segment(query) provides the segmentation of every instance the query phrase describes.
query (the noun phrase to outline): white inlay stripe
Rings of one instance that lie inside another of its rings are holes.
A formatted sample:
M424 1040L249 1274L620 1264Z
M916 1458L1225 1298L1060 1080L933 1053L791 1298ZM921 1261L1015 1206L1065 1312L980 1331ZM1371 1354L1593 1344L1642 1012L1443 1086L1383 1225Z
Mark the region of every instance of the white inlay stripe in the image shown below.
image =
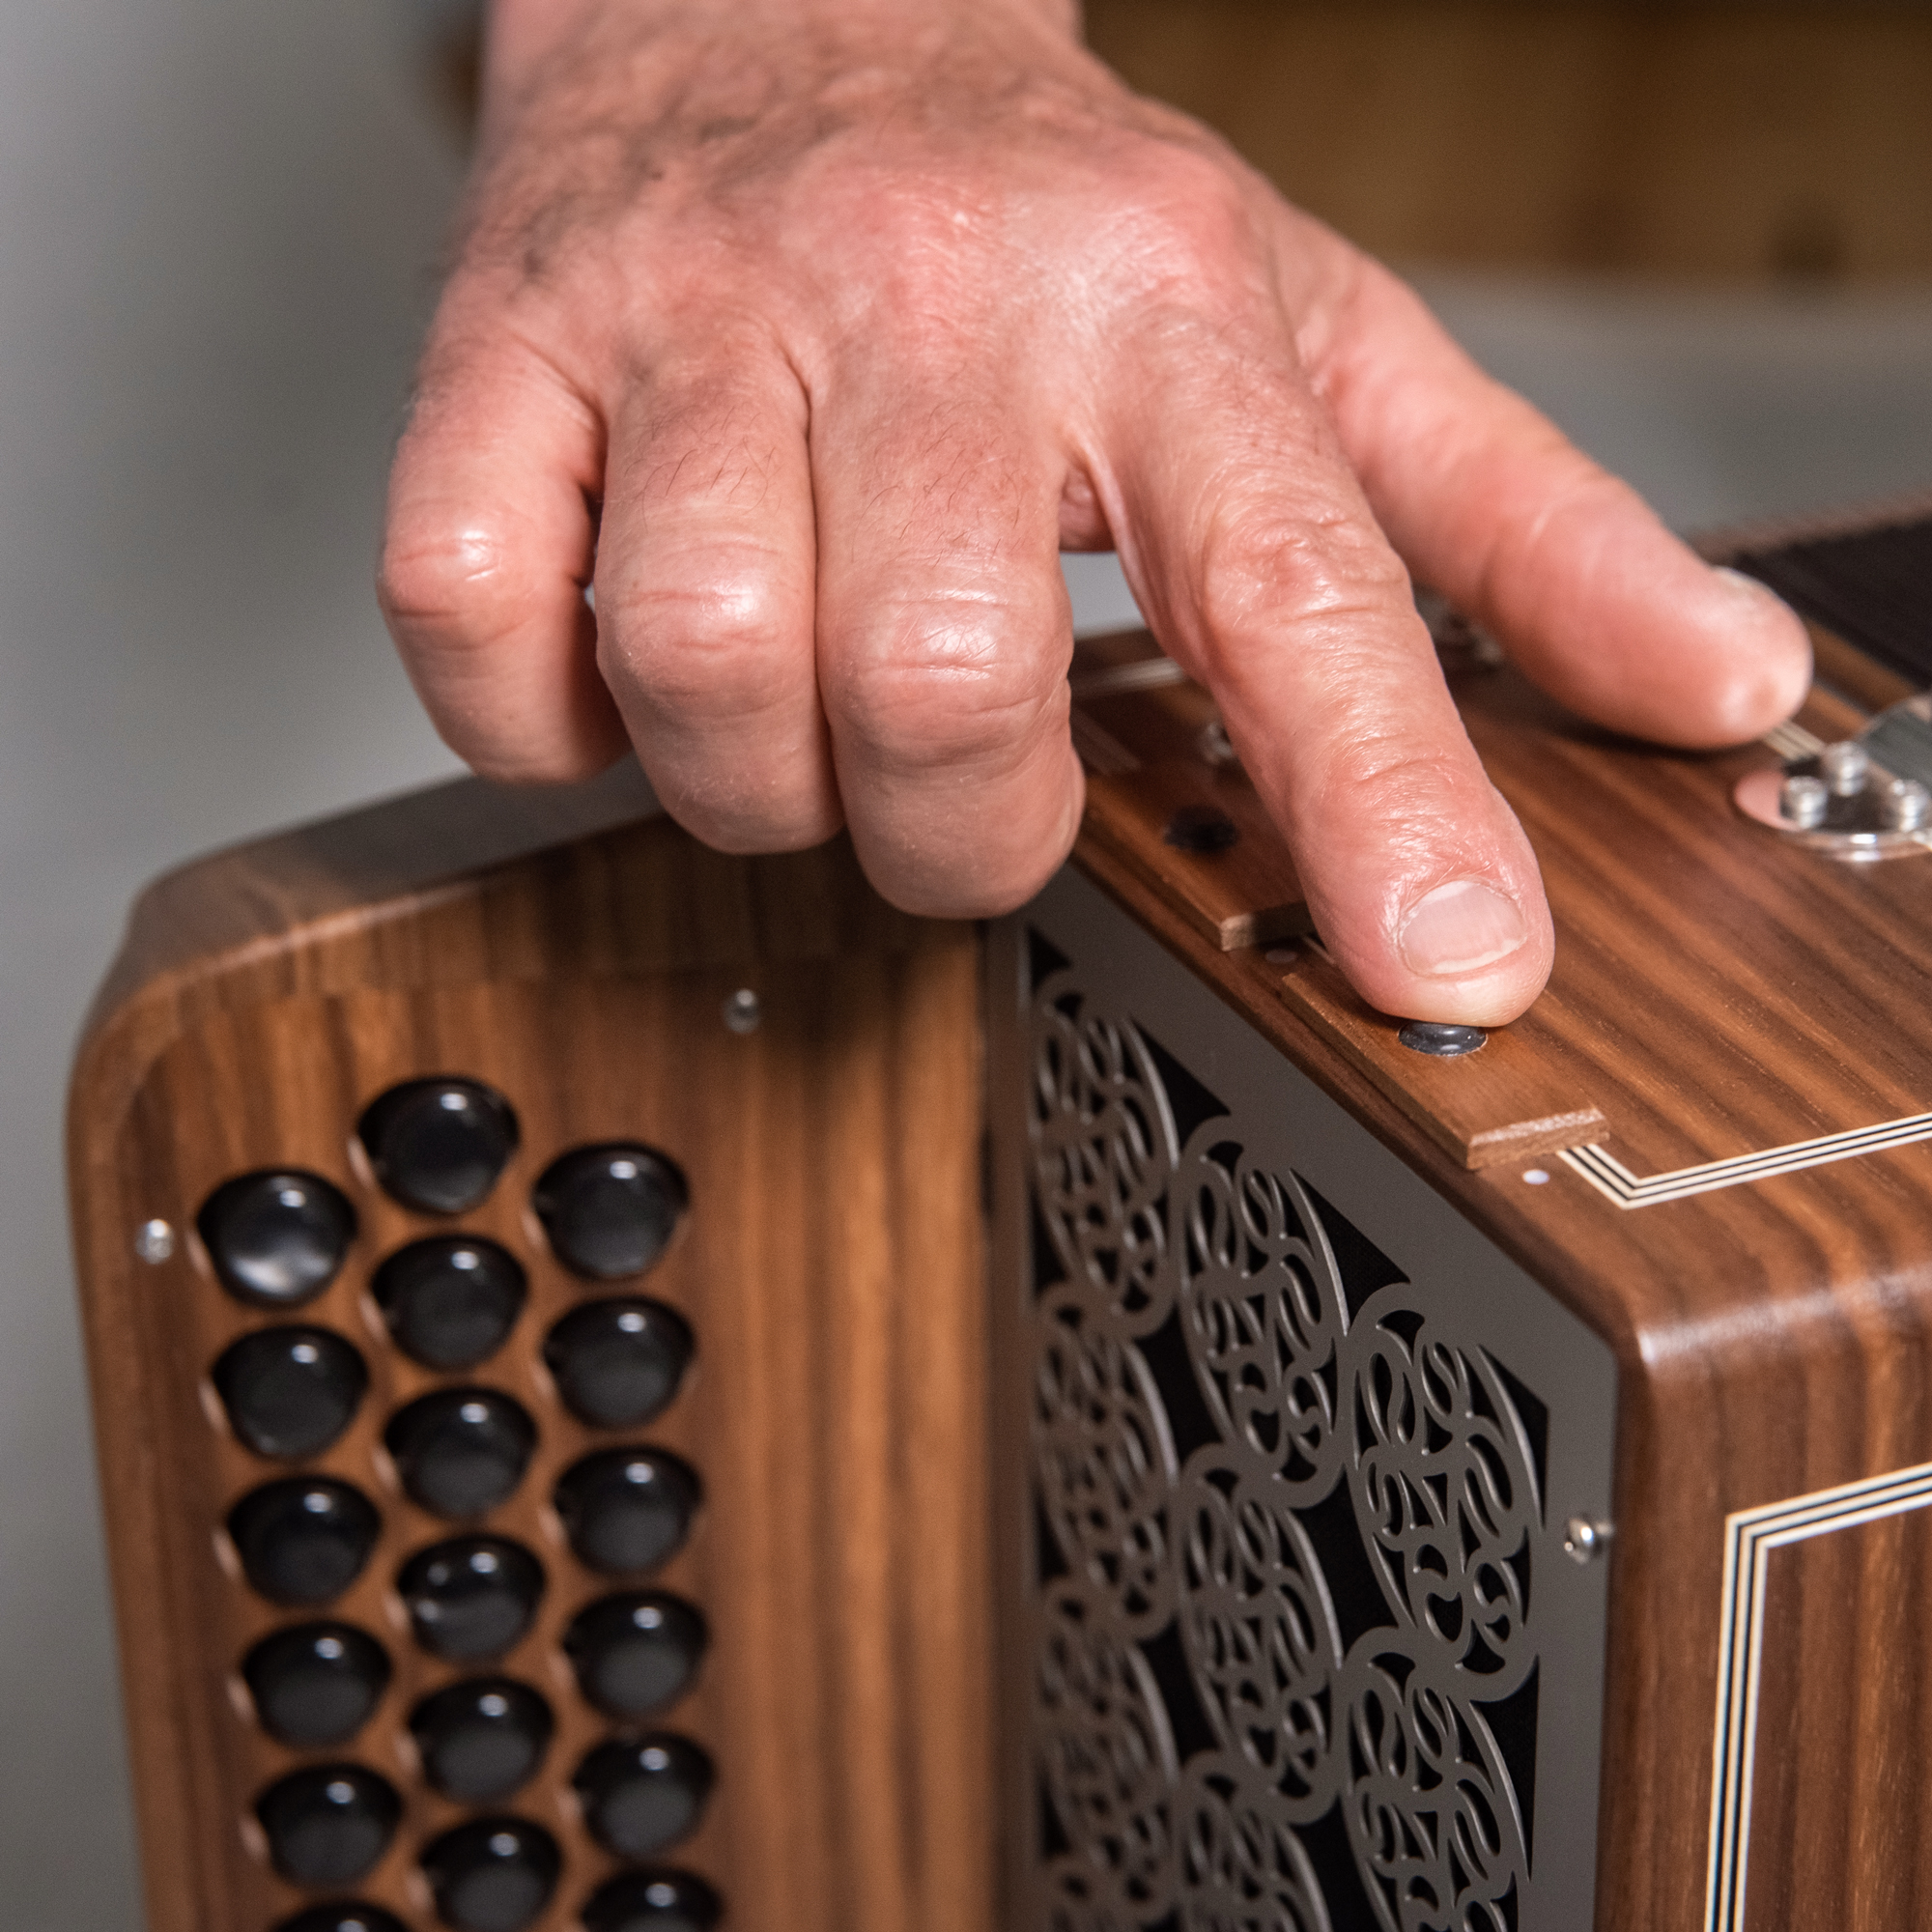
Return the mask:
M1600 1145L1560 1150L1558 1157L1619 1207L1626 1209L1654 1205L1932 1139L1932 1113L1923 1113L1870 1126L1649 1177L1638 1177Z
M1760 1692L1767 1566L1771 1551L1831 1532L1854 1527L1932 1506L1932 1463L1728 1516L1726 1525L1715 1739L1706 1932L1744 1932L1755 1748Z

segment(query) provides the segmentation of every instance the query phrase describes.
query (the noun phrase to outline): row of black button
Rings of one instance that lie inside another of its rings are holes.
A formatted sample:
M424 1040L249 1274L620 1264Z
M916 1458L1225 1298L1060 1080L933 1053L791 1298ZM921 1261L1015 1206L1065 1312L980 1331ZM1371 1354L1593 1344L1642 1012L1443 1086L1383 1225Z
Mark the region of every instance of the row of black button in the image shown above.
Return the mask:
M381 1520L373 1504L354 1486L330 1477L286 1478L260 1487L240 1499L228 1516L228 1532L249 1583L266 1599L292 1606L321 1605L334 1600L359 1577L377 1541ZM683 1544L700 1498L697 1478L683 1461L661 1449L620 1448L593 1453L570 1466L557 1481L552 1495L575 1554L588 1567L613 1577L655 1570ZM483 1603L513 1602L518 1633L545 1586L541 1564L522 1544L493 1535L452 1539L418 1553L402 1570L397 1584L426 1646L440 1655L473 1657L494 1651L446 1649L449 1629Z
M327 1620L274 1631L249 1650L242 1667L263 1727L279 1741L296 1748L332 1748L348 1742L368 1719L392 1679L391 1662L380 1641L355 1626ZM578 1613L566 1630L562 1643L586 1700L613 1718L635 1720L650 1717L679 1700L693 1684L709 1641L703 1619L689 1604L664 1592L627 1592L599 1599ZM417 1707L410 1721L435 1782L444 1745L462 1725L462 1694L473 1701L495 1693L505 1680L479 1678L437 1693ZM514 1696L503 1711L477 1709L487 1722L515 1731L539 1754L552 1727L547 1705L539 1713Z
M547 1902L555 1882L554 1872L544 1886L541 1861L534 1861L530 1882L519 1876L511 1885L490 1886L489 1875L515 1861L525 1847L514 1834L498 1849L475 1840L473 1827L465 1828L472 1836L457 1844L439 1839L440 1857L430 1874L444 1917L467 1932L518 1932ZM681 1872L630 1872L607 1882L585 1903L580 1916L585 1932L711 1932L722 1920L722 1902L702 1881ZM282 1923L276 1932L408 1932L400 1920L380 1907L354 1902L312 1908ZM525 1918L509 1918L541 1890L541 1902ZM459 1863L468 1884L455 1883ZM496 1830L503 1821L478 1821ZM468 1918L452 1918L452 1911L468 1912Z
M215 1271L229 1293L250 1305L284 1308L300 1307L324 1292L339 1272L357 1230L355 1210L342 1192L323 1177L298 1170L262 1170L228 1180L208 1197L196 1224ZM549 1165L532 1189L531 1203L554 1252L566 1268L590 1281L617 1281L642 1274L659 1259L689 1204L684 1176L666 1155L639 1144L614 1142L572 1150ZM421 1083L442 1090L461 1083Z
M234 1342L213 1364L213 1380L237 1437L259 1455L293 1461L322 1453L349 1428L368 1389L368 1373L360 1352L339 1333L308 1324L286 1324L254 1331ZM582 1421L603 1428L633 1428L651 1422L674 1398L693 1355L691 1329L675 1312L655 1301L631 1297L593 1301L569 1312L552 1327L543 1352L564 1405ZM535 1427L512 1397L487 1389L439 1391L407 1407L392 1421L385 1438L412 1496L437 1513L455 1516L482 1513L506 1496L521 1477ZM497 1470L497 1487L483 1483L484 1500L449 1508L432 1498L467 1479L442 1474L443 1463L471 1463L479 1457Z
M311 1889L353 1884L367 1874L386 1852L402 1814L402 1800L388 1779L355 1763L306 1766L282 1777L264 1792L255 1805L275 1869L291 1883ZM601 1844L620 1857L641 1861L657 1857L689 1837L699 1823L715 1780L707 1753L690 1740L668 1733L602 1743L586 1753L572 1777L588 1830ZM468 1770L489 1769L524 1745L471 1725L455 1755ZM554 1844L539 1827L521 1827L548 1846L554 1860ZM435 1846L425 1856L426 1866L434 1861Z

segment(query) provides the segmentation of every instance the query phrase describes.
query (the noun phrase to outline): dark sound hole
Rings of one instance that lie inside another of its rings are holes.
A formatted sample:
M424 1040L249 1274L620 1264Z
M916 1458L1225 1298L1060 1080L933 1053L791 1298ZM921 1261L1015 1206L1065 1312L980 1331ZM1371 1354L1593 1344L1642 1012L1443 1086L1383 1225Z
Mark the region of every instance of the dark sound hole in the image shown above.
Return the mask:
M325 1179L300 1171L263 1171L234 1179L216 1189L200 1210L196 1226L218 1277L231 1295L253 1305L289 1308L304 1304L324 1292L338 1272L355 1234L355 1216L346 1197Z
M403 1567L397 1584L418 1643L432 1654L453 1662L477 1662L503 1654L525 1635L545 1585L541 1565L527 1549L508 1539L479 1536L448 1540L423 1550Z
M276 1632L255 1644L242 1666L261 1724L276 1740L299 1748L332 1747L348 1742L369 1718L390 1681L391 1664L381 1643L357 1628L341 1623L313 1623Z
M684 1738L664 1733L636 1741L613 1741L596 1747L584 1758L574 1779L589 1829L601 1842L623 1858L649 1859L680 1842L697 1827L716 1777L710 1760L698 1746Z
M688 1205L688 1191L682 1172L664 1154L639 1144L619 1143L582 1148L561 1155L542 1174L533 1192L533 1206L559 1262L575 1272L593 1280L615 1280L643 1273L659 1259Z
M554 1728L547 1701L531 1688L509 1679L490 1678L455 1684L420 1702L409 1719L428 1780L445 1796L464 1804L492 1804L508 1799L537 1772Z
M577 1556L589 1567L611 1576L649 1572L669 1557L683 1544L699 1499L696 1475L681 1460L660 1449L618 1448L585 1457L566 1470L556 1485L554 1500Z
M377 1271L371 1288L396 1345L419 1363L441 1371L475 1367L502 1346L523 1310L526 1292L525 1270L510 1253L494 1242L474 1236L443 1236L417 1241L392 1255Z
M722 1902L709 1886L689 1873L668 1871L624 1873L607 1883L586 1901L582 1914L584 1932L712 1932L723 1918Z
M290 1605L321 1605L339 1595L360 1575L380 1531L380 1517L369 1500L351 1485L328 1478L290 1478L264 1485L242 1498L230 1513L227 1528L250 1585L270 1601Z
M370 1871L385 1852L401 1813L400 1799L386 1780L358 1765L343 1764L304 1768L281 1779L263 1794L256 1806L276 1870L296 1885L315 1887L352 1883Z
M406 1406L389 1423L384 1437L405 1491L420 1507L445 1518L460 1519L484 1515L506 1499L522 1480L537 1435L528 1413L509 1395L485 1388L461 1388L435 1392Z
M404 1205L428 1212L460 1213L475 1208L488 1196L520 1143L516 1114L502 1096L481 1082L458 1076L412 1080L386 1091L364 1111L356 1131L378 1179L385 1190Z
M348 1341L330 1331L311 1326L279 1326L245 1335L228 1348L214 1365L212 1378L237 1437L257 1454L282 1459L315 1455L334 1441L353 1420L368 1383L362 1356Z
M543 1351L563 1402L579 1419L600 1428L627 1428L646 1425L673 1400L693 1354L693 1337L683 1319L660 1303L636 1297L593 1302L572 1312L552 1327Z
M705 1622L694 1607L675 1597L659 1593L629 1593L603 1598L578 1614L565 1633L564 1644L586 1700L618 1719L641 1719L667 1708L683 1696L694 1682L708 1641Z
M512 1816L476 1819L441 1835L426 1848L421 1862L441 1919L459 1932L522 1932L543 1913L555 1889L562 1860L554 1837L539 1826Z

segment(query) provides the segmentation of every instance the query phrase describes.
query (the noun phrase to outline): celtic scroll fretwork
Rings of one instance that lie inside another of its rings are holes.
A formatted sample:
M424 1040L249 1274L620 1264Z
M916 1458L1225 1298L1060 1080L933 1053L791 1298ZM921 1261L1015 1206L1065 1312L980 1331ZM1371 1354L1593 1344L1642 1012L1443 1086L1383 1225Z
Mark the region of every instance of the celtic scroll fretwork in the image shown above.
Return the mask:
M1305 1190L1295 1176L1264 1172L1228 1140L1225 1121L1198 1129L1179 1165L1184 1238L1182 1302L1190 1358L1223 1437L1247 1449L1262 1467L1285 1479L1293 1502L1317 1501L1331 1490L1341 1467L1342 1442L1336 1434L1338 1355L1346 1321L1340 1275Z
M1530 1874L1524 1803L1486 1715L1524 1690L1536 1662L1529 1555L1544 1514L1535 1454L1506 1371L1426 1285L1370 1283L1351 1300L1323 1208L1293 1170L1254 1151L1260 1136L1224 1112L1179 1145L1157 1056L1130 1016L1096 1005L1072 969L1046 980L1032 1005L1033 1204L1065 1273L1033 1302L1032 1464L1042 1552L1055 1552L1036 1591L1035 1765L1053 1840L1041 1846L1034 1932L1329 1932L1324 1885L1350 1884L1387 1932L1500 1932L1516 1924ZM1184 1397L1196 1409L1193 1452L1178 1466L1171 1404ZM1307 1833L1352 1859L1319 1870Z
M1089 1011L1064 974L1045 983L1035 1003L1031 1135L1037 1206L1071 1281L1095 1309L1134 1336L1153 1331L1167 1319L1175 1288L1169 1257L1167 1196L1177 1155L1172 1114L1145 1045L1131 1022Z

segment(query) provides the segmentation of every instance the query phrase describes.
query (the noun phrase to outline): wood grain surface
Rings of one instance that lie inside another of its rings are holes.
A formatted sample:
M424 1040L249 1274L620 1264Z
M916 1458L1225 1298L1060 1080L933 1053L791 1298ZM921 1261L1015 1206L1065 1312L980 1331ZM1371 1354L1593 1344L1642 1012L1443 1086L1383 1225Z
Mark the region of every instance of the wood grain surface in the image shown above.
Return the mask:
M529 858L513 856L567 820L638 813L636 782L616 780L603 797L521 806L473 784L204 864L149 899L83 1055L71 1112L76 1215L153 1932L266 1932L303 1899L269 1870L248 1816L260 1789L293 1764L355 1756L405 1792L405 1823L360 1893L425 1927L434 1919L414 1854L462 1812L421 1785L405 1719L419 1694L468 1673L414 1649L392 1579L407 1554L453 1531L404 1499L379 1437L393 1408L429 1386L474 1381L511 1391L539 1422L538 1454L516 1494L485 1522L538 1551L550 1579L534 1629L497 1666L544 1690L559 1723L539 1779L503 1808L545 1824L565 1849L566 1876L541 1927L560 1932L614 1861L587 1838L569 1783L581 1753L610 1728L579 1699L558 1637L576 1609L615 1586L575 1561L548 1497L556 1473L588 1448L642 1438L679 1452L700 1472L706 1499L690 1545L653 1578L700 1605L713 1638L698 1688L664 1719L709 1749L721 1776L703 1830L675 1859L715 1882L743 1932L894 1932L912 1925L987 1932L991 1860L983 1298L980 1243L978 960L971 928L906 922L872 898L842 844L792 860L719 860L662 818ZM304 1467L347 1477L381 1505L384 1526L374 1558L335 1609L383 1637L397 1669L378 1713L347 1751L289 1752L253 1723L236 1665L256 1636L315 1613L273 1609L242 1584L218 1528L236 1497L279 1472L229 1435L206 1375L229 1340L280 1319L230 1300L192 1236L157 1267L133 1260L132 1232L152 1215L186 1231L212 1187L238 1172L286 1163L315 1171L350 1195L361 1228L342 1276L301 1315L352 1339L371 1365L371 1389L351 1431ZM378 1258L449 1222L406 1211L373 1186L351 1136L360 1108L397 1079L453 1071L484 1078L513 1099L523 1147L487 1205L460 1224L509 1246L530 1274L530 1305L501 1353L469 1375L432 1376L388 1347L367 1285ZM643 1285L690 1320L699 1352L685 1394L650 1429L613 1436L577 1423L559 1404L536 1351L550 1321L587 1293L550 1257L527 1203L531 1179L566 1146L639 1138L673 1155L693 1189L683 1235ZM751 987L762 1023L743 1037L724 1024L725 998Z

